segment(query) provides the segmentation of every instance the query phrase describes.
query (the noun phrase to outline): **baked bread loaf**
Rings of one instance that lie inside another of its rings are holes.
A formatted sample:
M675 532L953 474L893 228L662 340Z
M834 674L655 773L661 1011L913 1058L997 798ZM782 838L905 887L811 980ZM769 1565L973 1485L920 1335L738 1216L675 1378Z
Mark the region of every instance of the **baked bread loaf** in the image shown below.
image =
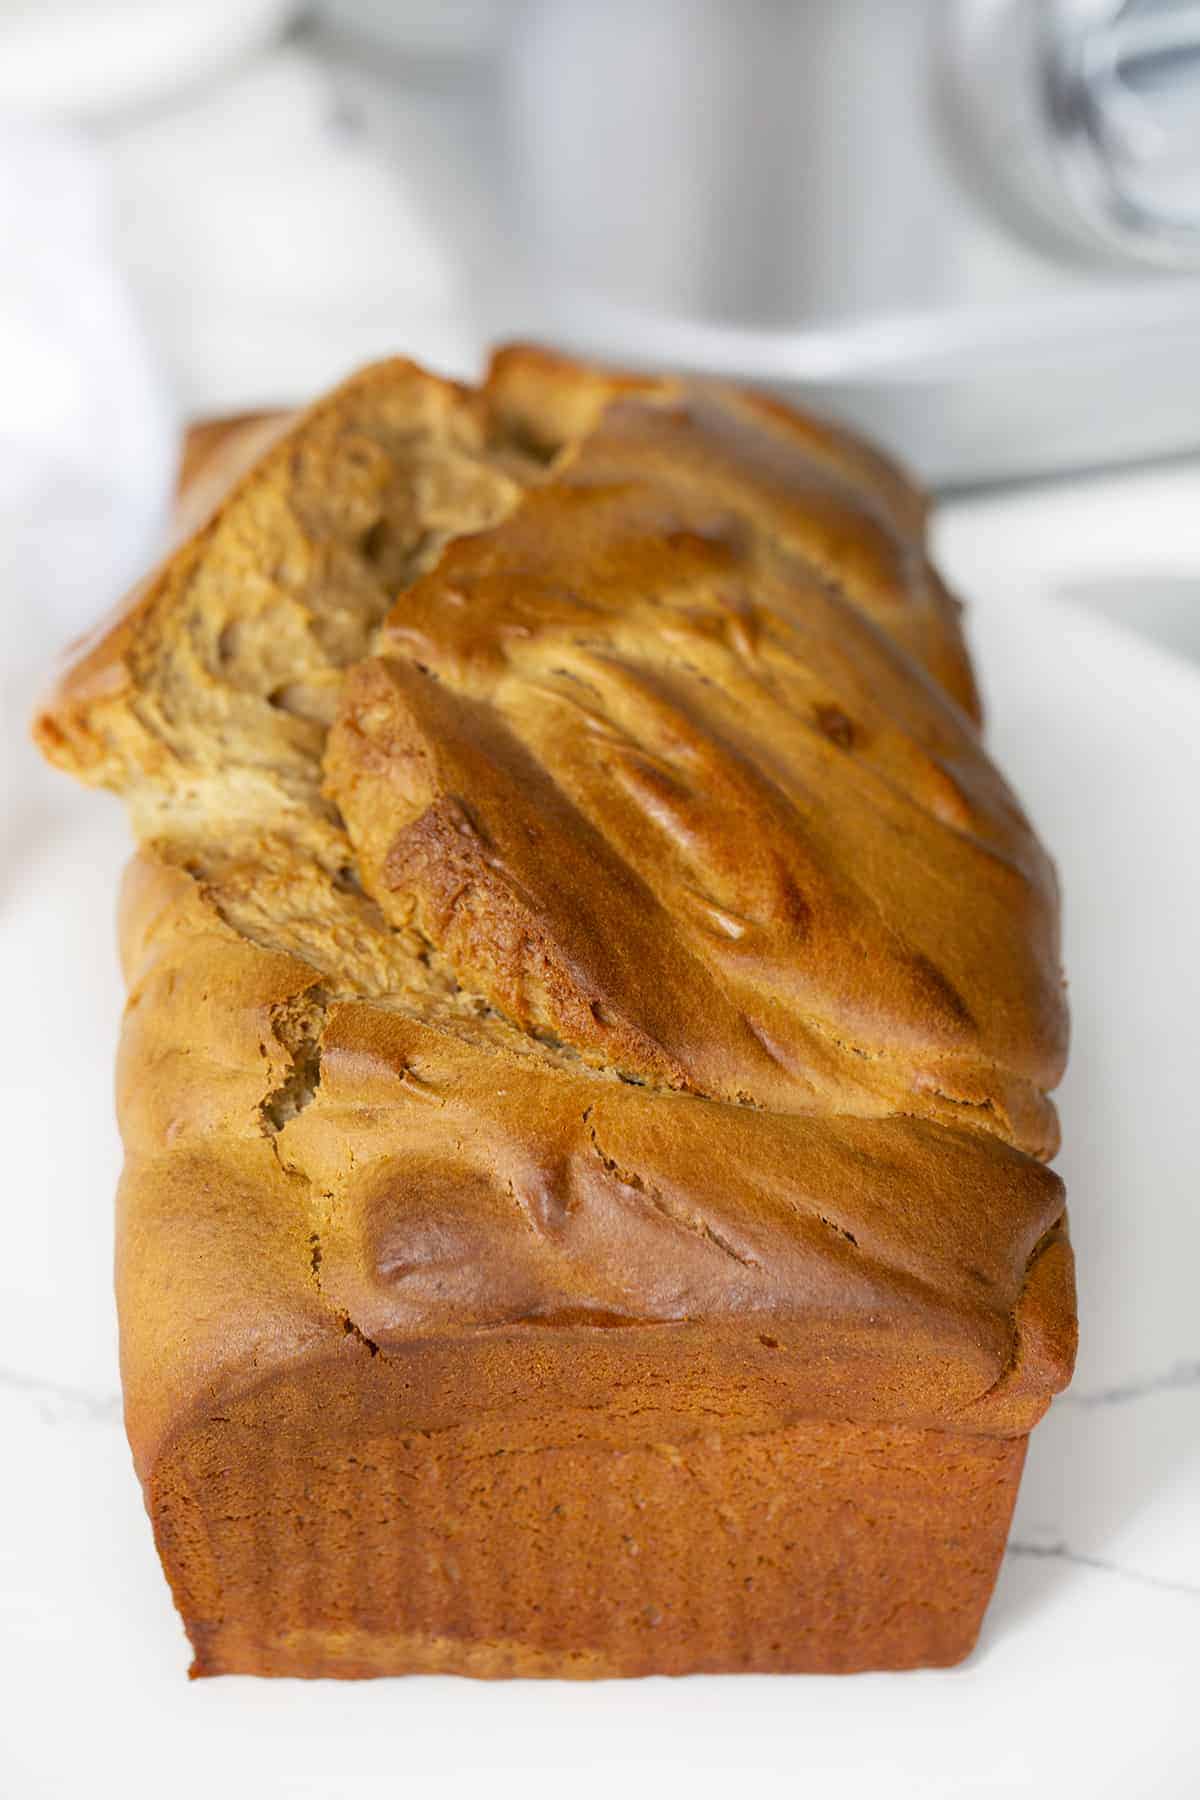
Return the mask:
M192 1673L569 1675L891 1668L955 1662L973 1644L1002 1552L1029 1431L1071 1371L1076 1321L1052 1101L1066 1045L1054 872L1011 793L985 756L957 608L926 559L923 498L859 441L756 396L696 383L619 377L515 347L474 391L395 360L364 371L296 421L250 421L235 438L266 453L65 678L36 725L51 760L125 796L139 842L120 910L129 997L120 1050L119 1107L127 1160L119 1198L117 1276L127 1426L160 1554L196 1654ZM210 486L221 444L199 458Z

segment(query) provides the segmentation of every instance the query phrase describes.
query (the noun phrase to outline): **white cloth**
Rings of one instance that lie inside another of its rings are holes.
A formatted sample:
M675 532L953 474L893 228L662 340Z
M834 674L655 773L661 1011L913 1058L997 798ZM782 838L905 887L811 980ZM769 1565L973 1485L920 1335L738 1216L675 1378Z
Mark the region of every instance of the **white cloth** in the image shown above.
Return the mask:
M110 211L104 176L86 143L52 127L0 122L0 517L0 660L7 671L38 666L68 637L83 629L135 577L160 531L172 473L176 432L164 386L113 262L109 240Z

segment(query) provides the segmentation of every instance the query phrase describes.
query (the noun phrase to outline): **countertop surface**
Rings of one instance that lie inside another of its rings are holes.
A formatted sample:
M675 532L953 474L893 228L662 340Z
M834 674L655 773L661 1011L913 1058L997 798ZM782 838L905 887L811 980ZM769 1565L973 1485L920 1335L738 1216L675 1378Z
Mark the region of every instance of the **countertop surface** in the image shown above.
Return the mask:
M758 1776L786 1791L861 1796L1078 1795L1186 1800L1200 1791L1200 1338L1196 1107L1200 892L1200 466L1182 466L955 503L939 519L941 558L952 581L971 598L970 629L988 705L990 744L1060 861L1075 1042L1062 1097L1065 1175L1080 1272L1082 1346L1076 1381L1034 1436L1008 1554L977 1652L957 1671L845 1678L714 1678L601 1685L476 1685L441 1677L358 1685L185 1681L188 1651L159 1572L121 1429L109 1269L118 1147L110 1109L111 1061L121 1001L112 940L113 895L128 841L117 807L42 771L21 736L29 682L7 678L0 939L8 1028L0 1039L0 1100L10 1179L0 1277L0 1440L7 1446L0 1498L0 1794L9 1800L76 1797L119 1776L125 1796L273 1795L529 1790L570 1780L572 1794L681 1777L694 1793L726 1792L731 1775Z

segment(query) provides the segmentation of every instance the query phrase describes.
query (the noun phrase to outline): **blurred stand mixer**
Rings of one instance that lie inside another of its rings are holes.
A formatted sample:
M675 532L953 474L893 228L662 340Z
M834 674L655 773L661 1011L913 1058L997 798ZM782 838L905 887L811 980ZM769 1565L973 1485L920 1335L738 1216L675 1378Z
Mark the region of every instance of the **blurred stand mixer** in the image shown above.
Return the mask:
M1013 478L1178 452L1200 446L1200 4L1193 0L597 0L535 0L506 11L500 38L503 122L515 239L527 248L529 289L552 336L577 349L750 380L801 393L895 444L940 484Z

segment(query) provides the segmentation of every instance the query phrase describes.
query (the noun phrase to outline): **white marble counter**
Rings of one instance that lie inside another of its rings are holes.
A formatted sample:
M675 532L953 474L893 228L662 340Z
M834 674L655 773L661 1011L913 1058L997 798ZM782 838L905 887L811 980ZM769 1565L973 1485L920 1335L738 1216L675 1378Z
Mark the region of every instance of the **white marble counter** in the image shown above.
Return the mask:
M535 1789L569 1780L572 1793L679 1780L701 1795L727 1791L731 1778L759 1776L772 1792L875 1796L1080 1795L1092 1800L1188 1800L1200 1792L1200 1335L1196 1109L1200 1004L1200 667L1112 621L1122 610L1179 648L1200 604L1200 469L1194 467L957 505L941 521L949 573L973 598L972 629L990 709L992 742L1062 863L1075 1030L1073 1061L1062 1095L1065 1174L1079 1259L1083 1340L1076 1384L1035 1435L1010 1548L978 1652L955 1672L839 1679L716 1679L575 1687L469 1685L442 1678L360 1685L185 1681L186 1646L159 1573L120 1427L108 1266L117 1147L110 1114L111 1055L120 1001L109 921L126 836L116 808L41 771L16 735L25 694L4 695L8 794L0 877L0 936L7 1029L0 1041L0 1091L8 1180L0 1301L0 1793L8 1800L72 1799L121 1779L126 1796L277 1795Z

